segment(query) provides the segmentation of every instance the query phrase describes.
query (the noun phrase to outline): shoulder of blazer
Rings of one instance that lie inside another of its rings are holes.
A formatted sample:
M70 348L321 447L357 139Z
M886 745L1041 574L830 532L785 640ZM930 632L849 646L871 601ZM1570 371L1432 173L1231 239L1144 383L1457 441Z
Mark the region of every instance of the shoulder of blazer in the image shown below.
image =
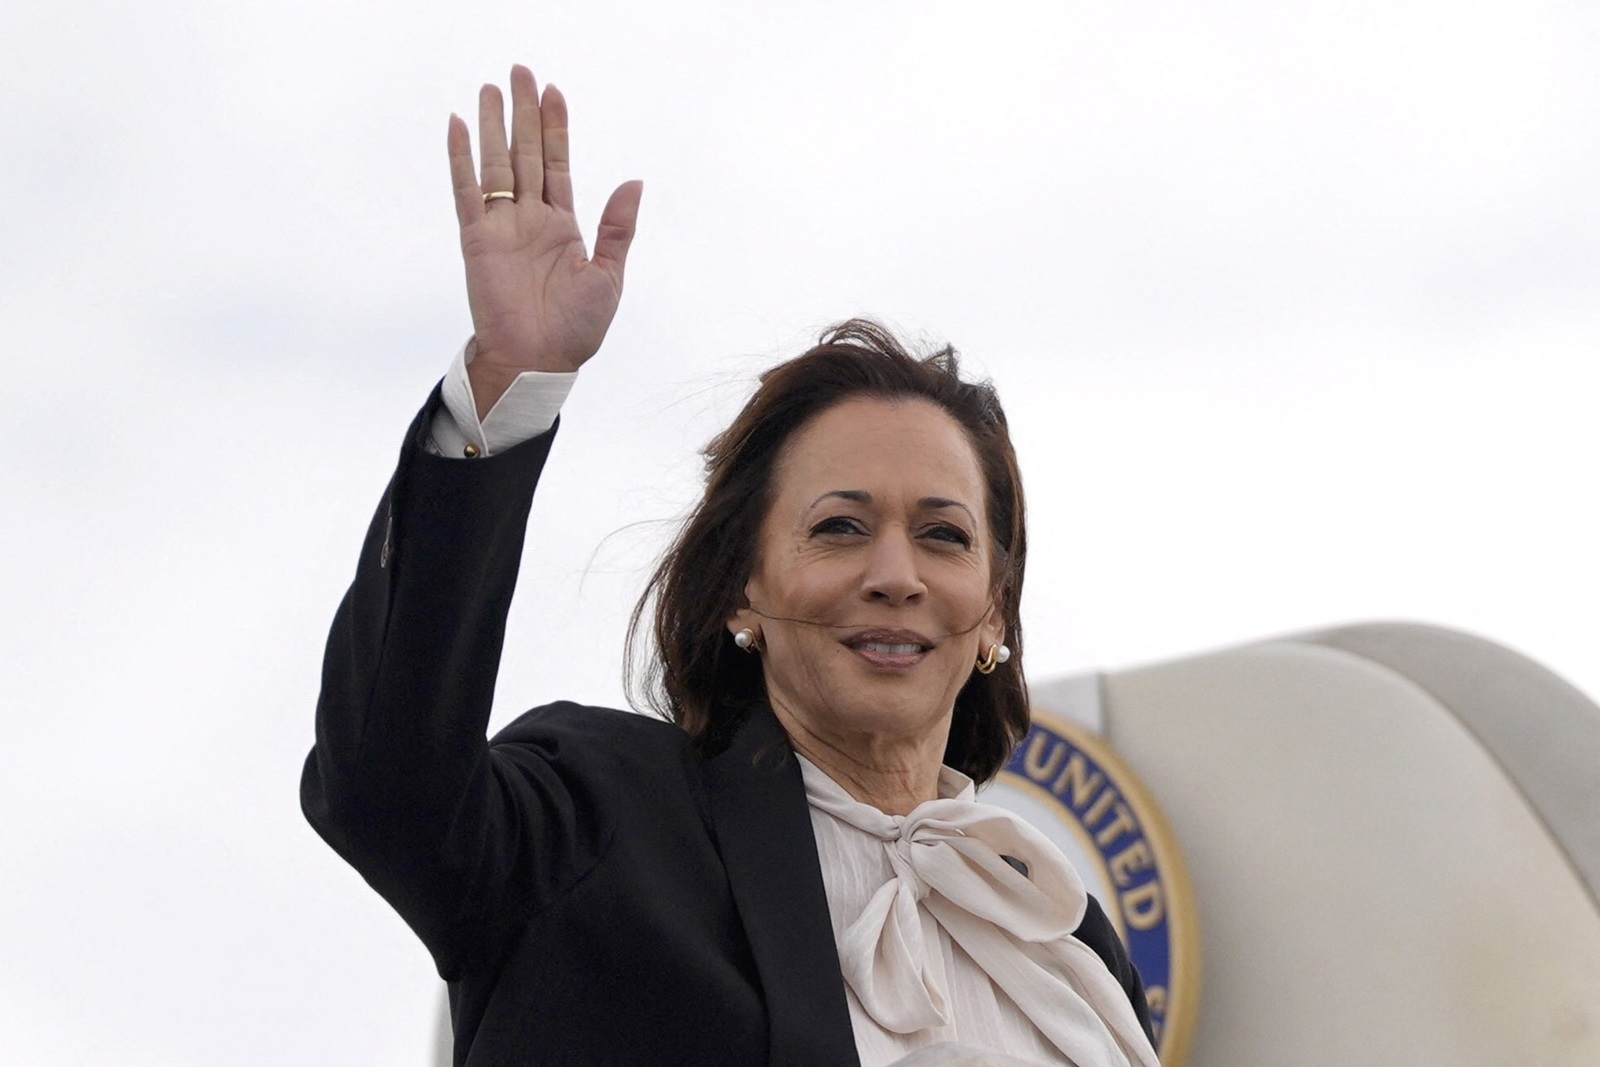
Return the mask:
M530 709L490 738L491 752L515 761L530 757L555 766L567 766L623 786L635 784L646 789L668 777L690 782L698 793L701 789L702 770L689 736L677 726L652 715L567 701L559 701Z
M690 742L688 735L676 725L651 715L625 710L561 700L533 708L519 716L492 737L490 744L537 742L549 737L567 737L578 743L603 743L619 738L625 739L623 743L668 749L686 748Z
M1096 899L1091 894L1085 915L1074 935L1099 955L1127 994L1142 1028L1151 1042L1155 1041L1147 1002L1140 975L1129 957L1113 925Z

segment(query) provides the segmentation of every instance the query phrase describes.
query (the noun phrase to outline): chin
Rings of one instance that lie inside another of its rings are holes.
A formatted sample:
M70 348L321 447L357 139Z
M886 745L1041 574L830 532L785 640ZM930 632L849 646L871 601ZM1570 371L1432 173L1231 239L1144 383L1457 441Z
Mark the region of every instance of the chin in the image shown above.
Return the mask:
M954 694L925 693L898 693L886 697L881 694L864 694L836 703L842 724L848 729L886 737L913 736L935 729L946 734L953 711Z

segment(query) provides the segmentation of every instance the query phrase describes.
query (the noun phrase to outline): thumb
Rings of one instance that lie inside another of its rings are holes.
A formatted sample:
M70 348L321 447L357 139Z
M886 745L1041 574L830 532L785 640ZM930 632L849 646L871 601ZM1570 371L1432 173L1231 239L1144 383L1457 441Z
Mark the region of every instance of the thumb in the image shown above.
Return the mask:
M622 184L613 192L602 212L592 261L612 272L620 283L627 254L634 236L643 183L636 180Z

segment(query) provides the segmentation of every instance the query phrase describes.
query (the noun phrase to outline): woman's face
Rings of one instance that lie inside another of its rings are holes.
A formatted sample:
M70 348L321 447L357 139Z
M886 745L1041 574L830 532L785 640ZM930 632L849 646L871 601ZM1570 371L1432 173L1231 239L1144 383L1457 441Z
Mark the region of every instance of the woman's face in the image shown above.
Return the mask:
M819 736L874 741L927 740L935 730L940 752L957 694L972 672L980 650L1003 640L1003 621L992 594L992 563L985 490L976 455L962 428L940 408L926 401L855 398L829 408L800 429L787 443L777 465L772 503L762 525L755 569L745 588L747 604L728 621L731 632L747 627L760 633L767 693L778 715Z

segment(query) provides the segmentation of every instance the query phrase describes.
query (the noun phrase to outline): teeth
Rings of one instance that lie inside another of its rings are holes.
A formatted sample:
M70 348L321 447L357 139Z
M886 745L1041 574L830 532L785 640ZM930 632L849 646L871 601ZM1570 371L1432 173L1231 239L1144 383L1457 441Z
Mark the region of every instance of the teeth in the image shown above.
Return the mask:
M916 644L888 644L876 642L863 642L859 647L866 650L889 654L913 654L923 651L923 646Z

